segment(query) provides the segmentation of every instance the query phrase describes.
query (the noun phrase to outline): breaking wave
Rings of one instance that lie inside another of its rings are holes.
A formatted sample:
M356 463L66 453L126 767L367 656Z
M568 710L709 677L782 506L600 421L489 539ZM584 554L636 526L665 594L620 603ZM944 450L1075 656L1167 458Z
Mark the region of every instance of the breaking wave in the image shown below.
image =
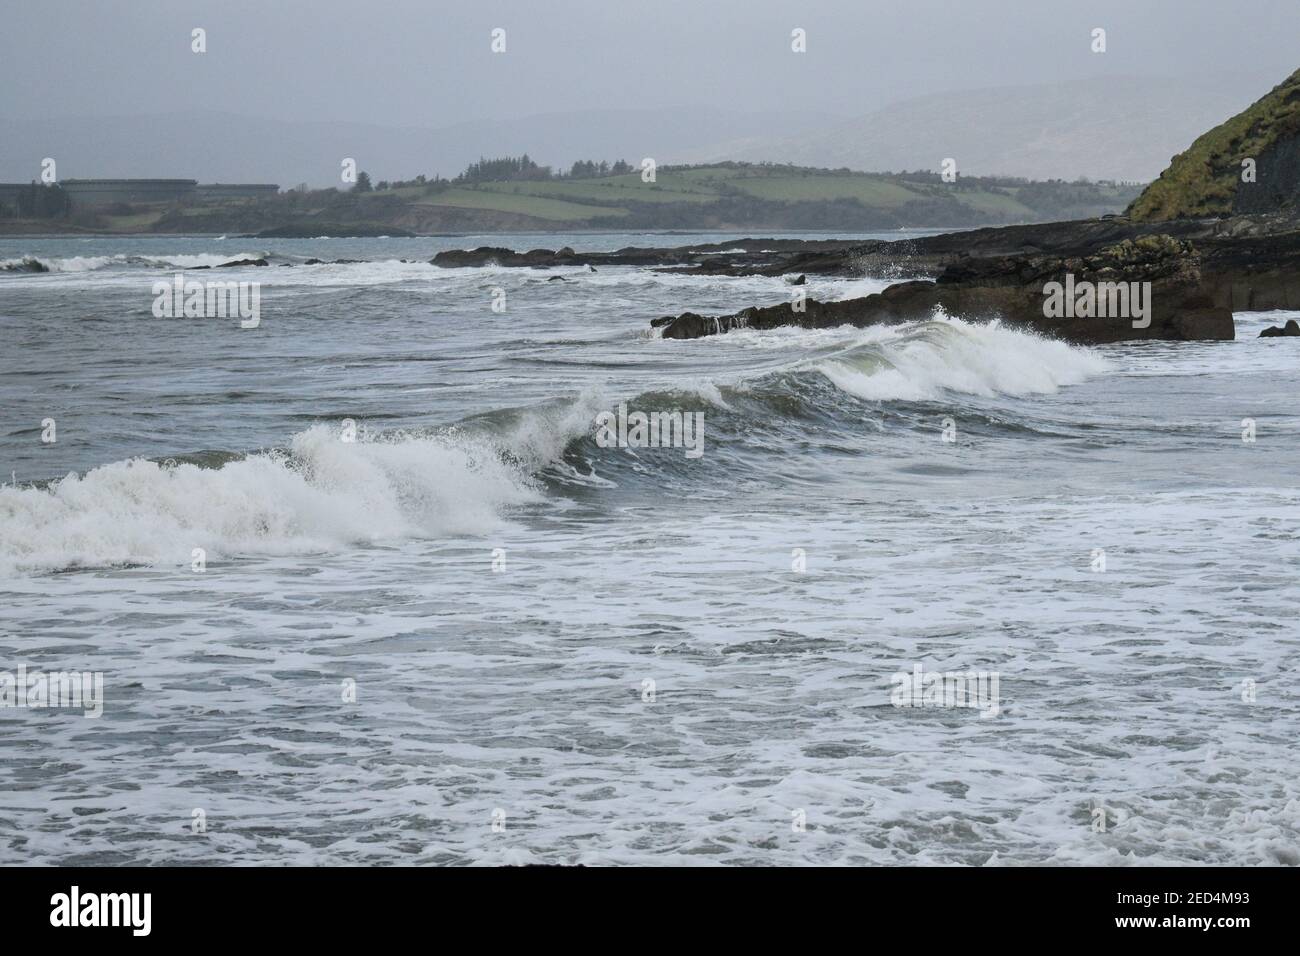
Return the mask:
M39 273L75 273L99 271L104 269L133 267L181 269L203 267L214 267L228 262L265 257L269 253L261 252L226 254L178 254L162 256L129 255L53 257L43 259L33 256L0 260L0 272Z
M38 487L0 488L0 566L22 571L188 562L195 547L215 556L309 553L389 541L484 533L502 524L511 508L582 487L604 489L638 483L650 487L700 488L724 461L731 473L755 466L756 435L767 436L772 454L784 454L817 431L866 434L862 402L927 402L943 396L1012 397L1048 393L1108 370L1097 352L998 326L938 319L895 327L731 333L720 338L745 347L788 349L796 358L750 380L679 382L627 397L596 388L539 405L487 411L434 434L395 433L344 443L336 428L320 425L295 435L287 450L161 463L139 458L109 464ZM709 447L719 456L696 466L679 455L639 455L595 445L594 418L622 400L643 411L686 409L707 411Z
M1108 370L1107 360L1092 350L994 324L977 324L955 319L940 319L929 322L869 330L860 341L816 363L814 367L842 391L860 398L874 400L931 401L948 392L990 397L997 395L1019 396L1052 393L1062 386L1076 384Z
M528 477L486 445L453 434L431 437L398 436L344 443L337 429L318 425L295 436L289 451L252 454L215 468L132 459L95 468L82 476L72 474L45 487L0 488L0 565L23 571L140 564L188 564L193 548L203 548L208 556L304 553L411 538L482 532L499 525L506 508L536 499L538 494Z

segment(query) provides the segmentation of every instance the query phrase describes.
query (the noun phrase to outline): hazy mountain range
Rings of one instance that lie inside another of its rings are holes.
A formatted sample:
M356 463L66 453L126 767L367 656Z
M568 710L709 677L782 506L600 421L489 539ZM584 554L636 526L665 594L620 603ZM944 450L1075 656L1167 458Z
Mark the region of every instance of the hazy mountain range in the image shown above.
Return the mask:
M722 154L701 157L789 162L801 165L879 171L934 169L947 157L955 158L959 171L974 175L1014 175L1035 179L1080 177L1140 181L1153 179L1199 135L1264 95L1279 78L1261 79L1256 92L1242 97L1211 81L1193 84L1180 80L1120 78L1103 78L1066 84L996 88L907 99L862 117L830 125L812 136L794 131L785 137L735 145Z
M950 156L966 174L1004 174L1036 178L1151 180L1200 133L1264 94L1272 83L1262 79L1254 96L1229 93L1219 83L1130 78L1104 78L1066 84L1011 87L909 98L859 118L801 111L746 112L706 108L583 111L463 123L439 129L405 128L346 122L300 122L202 110L172 114L0 121L0 181L26 181L38 176L42 157L55 157L59 177L187 177L209 182L276 182L282 185L340 186L340 160L350 156L376 180L409 179L418 174L452 176L481 156L528 153L537 161L566 169L575 159L654 159L661 164L726 160L770 161L871 171L933 169Z

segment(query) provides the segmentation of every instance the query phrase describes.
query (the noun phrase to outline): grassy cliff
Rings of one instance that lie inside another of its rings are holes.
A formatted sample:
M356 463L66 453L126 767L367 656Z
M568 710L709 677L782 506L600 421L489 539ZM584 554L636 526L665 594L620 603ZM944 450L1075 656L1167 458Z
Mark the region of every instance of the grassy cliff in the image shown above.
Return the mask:
M1298 203L1293 188L1281 188L1294 178L1294 153L1300 133L1300 69L1278 86L1247 109L1197 138L1188 149L1173 158L1169 167L1129 206L1128 215L1135 220L1148 221L1221 216L1243 211L1269 211L1268 204L1278 208ZM1257 189L1271 200L1267 204L1254 201L1243 203L1243 191ZM1243 163L1247 159L1256 160L1255 182L1243 182Z

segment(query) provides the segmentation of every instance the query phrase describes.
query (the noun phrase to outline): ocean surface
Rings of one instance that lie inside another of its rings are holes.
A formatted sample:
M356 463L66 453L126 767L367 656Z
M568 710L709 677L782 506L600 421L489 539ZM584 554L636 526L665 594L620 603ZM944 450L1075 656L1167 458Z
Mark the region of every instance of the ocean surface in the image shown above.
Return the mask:
M427 262L437 250L485 245L590 249L720 242L719 235L566 235L347 240L0 238L0 670L101 672L103 716L64 707L0 707L0 845L5 863L580 864L1300 864L1300 342L1255 335L1287 314L1239 314L1236 342L1079 347L947 318L883 329L742 331L696 341L663 341L649 320L687 310L718 314L790 299L782 279L678 276L645 269L438 269ZM243 330L236 318L154 318L152 286L182 270L190 280L260 282L260 326ZM629 411L703 413L702 455L674 447L602 447L594 421L623 404ZM997 674L997 708L895 706L895 674L923 671ZM812 298L847 298L883 289L884 278L807 279ZM256 256L271 266L195 271L194 267ZM5 271L29 255L51 268L45 275Z

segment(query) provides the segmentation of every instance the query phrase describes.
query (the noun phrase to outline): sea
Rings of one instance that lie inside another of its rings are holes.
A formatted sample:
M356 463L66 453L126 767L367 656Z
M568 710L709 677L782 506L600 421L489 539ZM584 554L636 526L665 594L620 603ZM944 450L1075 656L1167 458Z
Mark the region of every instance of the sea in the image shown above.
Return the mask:
M783 277L694 276L642 267L438 268L428 262L439 250L485 246L590 250L728 242L736 235L576 234L296 240L224 237L0 238L0 840L6 864L1154 865L1300 864L1300 340L1256 336L1296 313L1238 314L1236 341L1082 346L944 316L892 327L732 332L691 341L663 340L651 319L789 302L796 289ZM257 283L260 318L156 316L157 293L180 273L185 281ZM807 277L808 297L843 300L885 289L887 276ZM598 424L640 414L665 424L658 437ZM670 441L675 414L698 425L695 448ZM199 269L256 257L268 266ZM17 271L30 257L50 271Z

